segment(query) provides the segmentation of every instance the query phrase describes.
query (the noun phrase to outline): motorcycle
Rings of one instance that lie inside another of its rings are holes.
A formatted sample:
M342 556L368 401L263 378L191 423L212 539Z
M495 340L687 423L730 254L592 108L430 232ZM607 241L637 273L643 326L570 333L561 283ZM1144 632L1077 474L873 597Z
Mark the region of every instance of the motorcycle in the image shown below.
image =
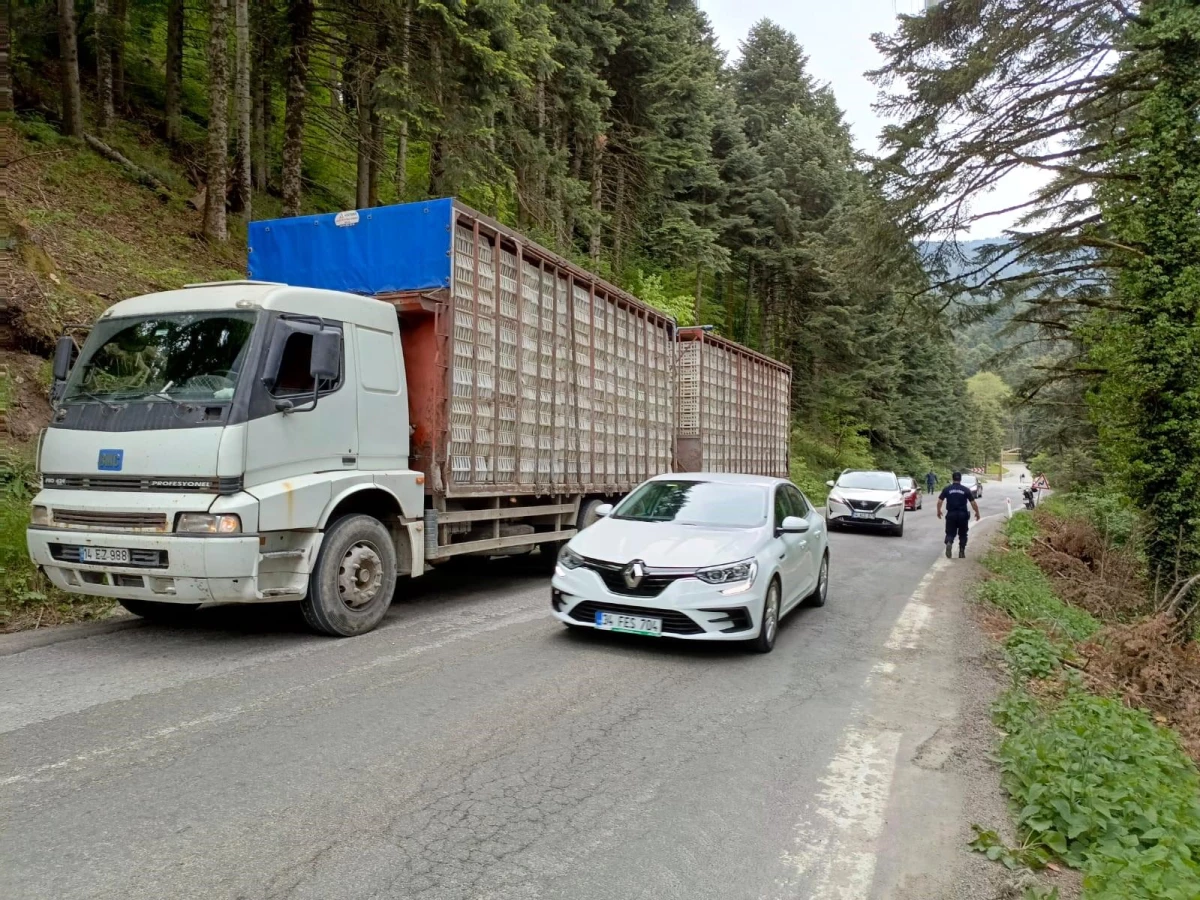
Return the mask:
M1024 505L1026 510L1033 510L1036 505L1036 489L1031 487L1023 489Z

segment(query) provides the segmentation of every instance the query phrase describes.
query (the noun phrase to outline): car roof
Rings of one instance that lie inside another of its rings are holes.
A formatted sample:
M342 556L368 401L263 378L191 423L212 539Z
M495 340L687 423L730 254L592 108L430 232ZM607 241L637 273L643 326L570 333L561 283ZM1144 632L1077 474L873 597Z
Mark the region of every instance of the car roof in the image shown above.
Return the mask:
M674 473L664 473L649 480L655 481L662 480L689 480L739 485L771 487L779 484L790 483L785 479L775 477L733 473L693 472L678 472Z
M844 469L839 476L840 477L849 474L888 474L897 477L895 472L891 470L873 470L851 469Z

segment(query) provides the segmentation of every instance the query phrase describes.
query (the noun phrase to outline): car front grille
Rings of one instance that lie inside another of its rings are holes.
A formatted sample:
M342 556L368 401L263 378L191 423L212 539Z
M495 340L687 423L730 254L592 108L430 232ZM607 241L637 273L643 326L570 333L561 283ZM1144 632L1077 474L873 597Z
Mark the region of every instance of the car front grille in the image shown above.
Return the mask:
M167 518L165 513L132 513L95 510L68 510L54 508L53 513L54 525L72 528L107 528L131 530L167 531Z
M853 509L864 511L874 511L878 509L881 504L877 501L861 500L854 500L852 499L847 501L848 505Z
M705 630L686 614L678 611L631 606L602 602L582 601L569 612L570 617L578 621L594 624L597 611L663 619L663 633L685 635L700 634Z
M597 574L610 592L626 596L651 598L656 597L671 584L684 578L694 577L694 573L688 569L677 572L669 572L647 568L646 573L635 588L626 584L623 573L626 565L590 559L585 559L581 567L589 569Z
M52 558L58 561L70 563L80 563L90 565L103 565L136 568L166 568L168 564L168 552L155 549L130 549L130 562L121 564L85 562L83 558L83 547L75 545L56 543L50 543L49 548Z

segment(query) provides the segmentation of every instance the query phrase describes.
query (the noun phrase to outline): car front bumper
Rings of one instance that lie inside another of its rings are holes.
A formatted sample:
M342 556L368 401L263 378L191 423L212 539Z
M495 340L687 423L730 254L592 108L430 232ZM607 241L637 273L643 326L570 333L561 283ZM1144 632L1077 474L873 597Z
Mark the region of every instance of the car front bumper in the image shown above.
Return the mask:
M849 506L833 501L828 501L826 508L826 519L831 524L861 527L897 527L903 519L904 505L876 509L872 518L853 517L853 511Z
M552 581L552 614L567 625L595 628L595 612L611 612L646 616L663 619L663 637L702 641L740 641L757 637L761 626L766 585L770 581L761 571L751 587L736 594L722 594L722 588L691 578L682 578L671 583L656 596L637 596L611 591L595 571L582 567L575 569L557 571Z

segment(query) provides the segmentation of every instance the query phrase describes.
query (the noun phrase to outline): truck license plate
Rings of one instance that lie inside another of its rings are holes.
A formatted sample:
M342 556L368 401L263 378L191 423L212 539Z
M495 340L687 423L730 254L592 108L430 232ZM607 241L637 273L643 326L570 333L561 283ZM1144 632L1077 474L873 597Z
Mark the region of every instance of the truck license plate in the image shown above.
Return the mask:
M853 510L852 513L852 517L858 519L874 519L875 517L874 513L869 511Z
M653 636L662 636L662 619L598 611L595 614L595 628L602 630L607 630Z
M80 562L119 564L128 564L130 560L130 550L121 548L83 547L80 550Z

